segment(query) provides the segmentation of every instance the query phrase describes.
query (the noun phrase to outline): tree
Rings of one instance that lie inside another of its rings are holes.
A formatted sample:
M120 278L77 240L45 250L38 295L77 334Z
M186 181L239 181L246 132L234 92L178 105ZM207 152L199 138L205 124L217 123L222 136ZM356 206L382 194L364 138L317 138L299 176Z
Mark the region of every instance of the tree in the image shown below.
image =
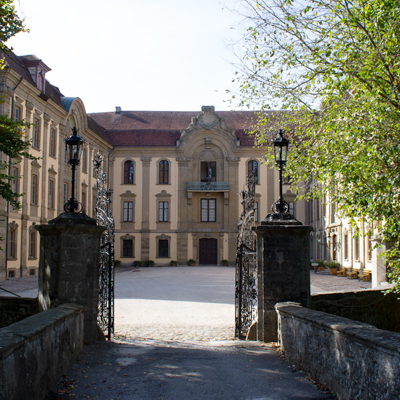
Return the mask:
M30 125L20 121L14 121L12 117L10 118L4 115L0 115L0 152L4 155L0 160L0 196L9 201L13 208L21 208L18 199L19 194L13 193L10 181L15 178L10 175L10 165L18 163L20 157L27 157L31 159L37 159L28 153L30 142L23 137L24 129ZM0 48L1 52L5 52L9 51L5 44L6 41L17 33L25 30L24 23L17 15L12 0L0 0ZM4 62L4 58L0 59L0 69L4 69L6 66Z
M384 242L392 242L393 246L385 252L389 279L397 284L394 290L400 292L400 148L400 4L391 0L243 0L247 5L246 18L249 24L245 39L245 52L237 76L240 83L242 105L256 105L261 110L279 107L288 111L279 126L292 135L292 146L286 171L298 189L299 197L312 198L328 195L338 206L338 211L351 219L355 227L360 220L374 222ZM258 124L254 127L257 137L257 144L268 147L271 138L269 114L260 113ZM271 154L267 154L268 161L272 164Z

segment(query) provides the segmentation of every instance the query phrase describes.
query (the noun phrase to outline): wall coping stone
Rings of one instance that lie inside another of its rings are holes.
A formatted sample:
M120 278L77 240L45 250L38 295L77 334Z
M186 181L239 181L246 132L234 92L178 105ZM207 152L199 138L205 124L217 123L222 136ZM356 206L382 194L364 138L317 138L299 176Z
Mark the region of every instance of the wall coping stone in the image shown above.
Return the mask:
M80 305L71 303L67 303L58 307L33 315L13 324L1 329L0 330L0 360L6 357L17 349L23 346L26 340L32 339L36 336L41 334L44 330L66 319L76 313L82 313L87 309Z
M379 351L383 351L392 356L400 357L400 333L392 332L379 329L372 325L351 320L350 319L302 307L300 304L292 302L285 302L275 304L276 311L287 317L293 316L297 318L319 326L323 329L327 331L335 330L353 340L357 340L364 345Z

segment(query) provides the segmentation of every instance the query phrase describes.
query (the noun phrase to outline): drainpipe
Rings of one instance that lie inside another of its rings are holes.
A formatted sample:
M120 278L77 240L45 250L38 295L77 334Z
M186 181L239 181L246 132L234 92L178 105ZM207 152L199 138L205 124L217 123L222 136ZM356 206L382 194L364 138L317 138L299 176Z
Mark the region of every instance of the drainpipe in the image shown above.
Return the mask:
M5 267L6 281L8 278L8 273L7 275L8 269L8 237L9 215L9 201L7 201L6 206L6 222L5 243ZM19 85L23 79L23 76L21 75L20 79L16 85L12 90L11 112L11 120L15 119L14 118L14 104L15 106L14 94L16 89ZM11 171L11 159L9 155L8 160L8 174L10 177ZM10 183L10 179L8 179L8 183ZM21 275L22 271L20 271Z

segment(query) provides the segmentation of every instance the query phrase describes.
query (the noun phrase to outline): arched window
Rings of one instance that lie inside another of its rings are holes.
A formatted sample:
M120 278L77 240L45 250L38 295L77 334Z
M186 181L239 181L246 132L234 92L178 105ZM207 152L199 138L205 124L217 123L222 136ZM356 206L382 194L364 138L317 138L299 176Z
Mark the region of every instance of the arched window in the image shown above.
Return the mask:
M159 163L159 184L168 184L169 182L169 162L166 160L161 160Z
M134 178L134 166L133 161L132 161L129 160L124 163L124 184L133 184Z
M248 177L254 170L255 176L255 183L258 184L258 162L254 160L250 160L248 163Z

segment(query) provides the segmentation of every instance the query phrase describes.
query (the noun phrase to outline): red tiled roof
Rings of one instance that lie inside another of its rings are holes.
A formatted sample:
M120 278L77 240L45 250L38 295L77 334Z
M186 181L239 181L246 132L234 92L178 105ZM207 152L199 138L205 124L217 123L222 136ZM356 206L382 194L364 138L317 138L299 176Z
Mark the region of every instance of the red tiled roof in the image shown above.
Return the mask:
M189 126L193 117L197 117L200 111L189 112L167 111L122 111L119 113L112 112L96 113L89 114L90 118L94 120L97 124L104 128L109 142L114 146L176 146L176 141L180 137L182 129L187 129ZM216 114L224 119L225 124L231 129L235 129L236 136L240 140L241 146L250 147L254 146L254 138L246 133L246 132L256 120L258 113L251 111L216 111Z

